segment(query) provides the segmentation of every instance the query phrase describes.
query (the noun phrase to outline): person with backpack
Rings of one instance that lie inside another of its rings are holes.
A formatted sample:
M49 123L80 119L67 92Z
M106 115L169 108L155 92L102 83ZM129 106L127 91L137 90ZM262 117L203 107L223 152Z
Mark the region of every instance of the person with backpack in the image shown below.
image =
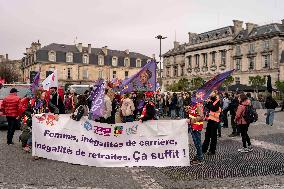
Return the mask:
M228 114L230 101L229 99L229 95L230 94L226 93L224 95L223 101L223 105L222 110L223 108L222 114L223 128L228 128Z
M252 121L248 116L251 115L251 112L253 109L250 101L245 94L241 94L239 98L239 102L240 102L239 106L238 106L235 118L235 122L236 122L242 138L243 148L237 150L240 152L245 153L250 152L253 150L251 146L250 138L248 134L248 130L249 126Z
M278 103L273 99L271 95L267 96L265 103L265 108L267 109L266 118L266 124L270 126L274 125L273 124L274 118L275 109L278 107Z
M134 120L133 114L134 114L135 107L133 102L131 98L130 100L130 94L126 93L128 94L125 94L125 98L123 99L121 107L121 111L123 118L123 122L133 122Z

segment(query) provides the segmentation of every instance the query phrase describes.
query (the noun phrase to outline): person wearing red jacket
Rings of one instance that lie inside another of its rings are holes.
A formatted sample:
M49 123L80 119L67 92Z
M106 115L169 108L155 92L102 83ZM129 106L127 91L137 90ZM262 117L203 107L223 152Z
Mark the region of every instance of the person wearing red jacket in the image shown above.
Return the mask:
M195 157L194 158L191 162L191 164L196 165L201 164L203 161L202 143L201 140L201 132L203 128L204 113L203 112L203 104L202 102L198 102L196 103L192 103L192 104L188 109L188 113L189 117L188 122L188 129L192 136L193 141L197 152Z
M13 87L10 91L10 94L3 99L3 103L2 105L3 111L6 116L8 123L7 142L8 145L13 144L13 138L15 130L18 125L19 111L20 97L18 96L17 95L18 90L14 88Z

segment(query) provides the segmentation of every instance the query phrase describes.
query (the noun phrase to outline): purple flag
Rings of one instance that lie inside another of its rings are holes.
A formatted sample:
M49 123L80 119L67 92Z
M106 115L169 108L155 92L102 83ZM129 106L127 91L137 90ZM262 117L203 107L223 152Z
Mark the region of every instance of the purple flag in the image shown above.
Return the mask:
M32 93L36 93L34 92L38 89L39 85L40 77L40 72L38 72L33 79L33 81L31 85L31 86Z
M128 93L134 91L156 91L156 62L154 61L150 61L138 72L127 79L125 79L119 87L120 91L121 89L121 94Z
M95 85L91 93L92 102L92 106L90 111L92 114L94 119L96 119L103 116L104 112L104 102L105 88L105 84L103 80L99 80Z
M205 83L202 87L197 90L195 95L193 97L192 95L191 101L194 103L203 101L207 99L210 95L212 91L217 89L222 85L223 81L229 77L234 71L235 70L231 70L217 75Z

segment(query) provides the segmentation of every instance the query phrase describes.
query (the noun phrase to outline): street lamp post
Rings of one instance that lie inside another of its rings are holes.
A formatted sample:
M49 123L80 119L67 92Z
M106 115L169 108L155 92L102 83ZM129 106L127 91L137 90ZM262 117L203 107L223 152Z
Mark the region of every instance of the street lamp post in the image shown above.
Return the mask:
M166 39L168 37L164 37L161 35L159 35L154 38L159 39L160 45L159 60L159 70L160 68L159 73L159 78L160 82L159 80L160 86L162 86L162 82L161 67L161 60L162 56L161 51L161 43L162 39Z

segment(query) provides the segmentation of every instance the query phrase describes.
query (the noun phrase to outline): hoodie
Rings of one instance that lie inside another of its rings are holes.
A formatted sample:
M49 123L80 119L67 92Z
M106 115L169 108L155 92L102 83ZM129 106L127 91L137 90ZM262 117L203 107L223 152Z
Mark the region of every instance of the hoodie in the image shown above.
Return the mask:
M245 112L246 106L251 105L251 102L248 98L247 100L243 102L238 106L236 114L235 121L237 124L238 125L243 125L248 123L245 120L243 116Z

